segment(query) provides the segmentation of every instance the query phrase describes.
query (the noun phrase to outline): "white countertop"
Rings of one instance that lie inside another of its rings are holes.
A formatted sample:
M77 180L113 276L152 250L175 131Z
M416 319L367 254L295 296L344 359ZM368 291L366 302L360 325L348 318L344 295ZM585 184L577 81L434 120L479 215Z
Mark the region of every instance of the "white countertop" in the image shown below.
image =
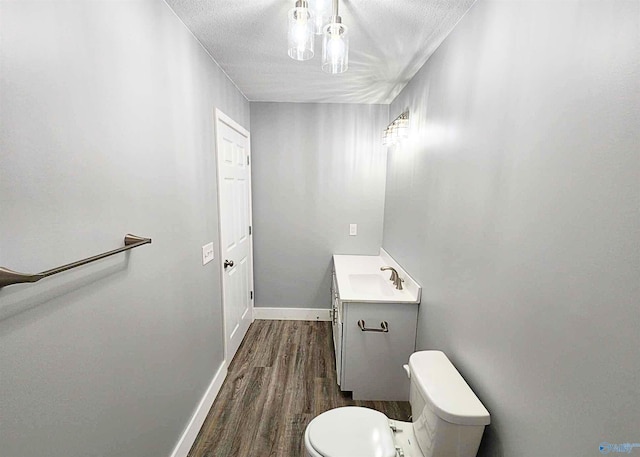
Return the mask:
M381 248L379 256L352 255L334 255L333 258L337 284L340 300L349 302L392 303L420 303L421 287ZM391 272L379 270L383 266L392 266L397 270L400 277L404 279L403 290L397 290L389 279Z

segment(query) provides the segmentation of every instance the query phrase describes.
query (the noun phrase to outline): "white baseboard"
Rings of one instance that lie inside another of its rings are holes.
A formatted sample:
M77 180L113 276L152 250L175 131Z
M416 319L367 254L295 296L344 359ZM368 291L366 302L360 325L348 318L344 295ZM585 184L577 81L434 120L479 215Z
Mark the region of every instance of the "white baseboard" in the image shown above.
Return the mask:
M226 361L223 361L197 407L189 423L174 449L170 457L187 457L188 454L203 424L216 397L227 375L227 366Z
M253 318L259 320L296 320L319 321L330 321L331 319L328 309L302 308L279 308L257 307L254 306L253 311Z

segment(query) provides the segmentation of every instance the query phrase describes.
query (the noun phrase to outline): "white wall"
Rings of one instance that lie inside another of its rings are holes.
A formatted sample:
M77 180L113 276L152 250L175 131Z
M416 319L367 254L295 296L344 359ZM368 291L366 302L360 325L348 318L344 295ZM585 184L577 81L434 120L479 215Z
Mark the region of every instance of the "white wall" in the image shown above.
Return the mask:
M640 442L640 214L640 1L504 1L480 0L391 105L390 118L410 108L413 136L404 146L389 153L383 246L423 285L418 347L445 350L493 416L481 449L480 456L597 456L599 442L621 443Z
M216 106L249 129L249 104L163 1L130 0L126 1L34 1L0 2L0 265L20 271L36 272L121 246L125 232L152 237L153 244L29 285L13 285L0 290L0 454L4 457L50 457L99 456L156 457L169 455L223 359L219 273L218 261L201 266L201 245L217 239L215 163L213 152L213 114Z
M381 244L386 168L386 152L381 143L381 133L388 123L388 105L269 103L251 103L252 149L253 162L252 169L256 307L330 308L331 255L336 254L377 254ZM358 236L349 236L349 223L358 223Z

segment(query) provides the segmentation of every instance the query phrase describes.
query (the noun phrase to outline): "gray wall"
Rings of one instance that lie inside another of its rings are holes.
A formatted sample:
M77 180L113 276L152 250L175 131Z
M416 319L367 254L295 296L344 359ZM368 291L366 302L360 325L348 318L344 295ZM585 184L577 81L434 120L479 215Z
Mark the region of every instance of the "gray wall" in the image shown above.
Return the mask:
M386 151L381 145L381 133L388 123L388 105L265 103L251 103L252 167L254 242L255 306L273 307L329 308L330 304L330 264L332 254L377 254L381 244L386 164ZM349 223L358 223L358 236L349 236Z
M389 154L383 246L424 286L417 346L445 350L493 415L482 446L480 456L597 456L599 442L640 442L640 280L640 63L640 3L636 1L515 2L482 0L477 3L391 106L390 118L409 107L413 124L411 141Z
M156 457L169 455L223 359L221 305L218 261L201 266L201 245L217 239L215 163L212 148L214 107L218 107L248 128L250 106L163 1L98 2L38 1L0 2L0 265L32 273L120 246L126 232L152 237L153 244L33 284L10 286L0 291L0 453L4 457L52 457L97 456Z

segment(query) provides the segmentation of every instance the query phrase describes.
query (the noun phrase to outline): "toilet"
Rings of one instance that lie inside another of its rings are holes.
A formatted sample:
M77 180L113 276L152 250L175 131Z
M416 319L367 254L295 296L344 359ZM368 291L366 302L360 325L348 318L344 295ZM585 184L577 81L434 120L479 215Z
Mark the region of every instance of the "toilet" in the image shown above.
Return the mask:
M407 370L410 380L410 400L413 422L393 421L379 411L361 407L341 407L324 412L313 419L306 428L304 437L306 457L476 457L485 426L490 423L490 415L462 377L442 351L418 351L410 356Z

